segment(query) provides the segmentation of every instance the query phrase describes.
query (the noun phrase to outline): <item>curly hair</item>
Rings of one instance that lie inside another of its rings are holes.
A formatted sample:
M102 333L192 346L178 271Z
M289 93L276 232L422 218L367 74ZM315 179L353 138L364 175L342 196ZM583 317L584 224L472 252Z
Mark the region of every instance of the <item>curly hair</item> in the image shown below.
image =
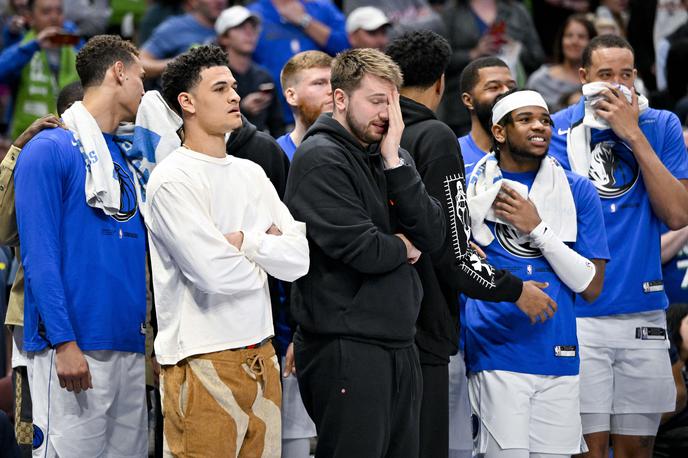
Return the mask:
M123 40L119 35L97 35L89 40L79 52L76 57L76 69L80 79L83 88L100 85L101 84L108 69L119 60L126 66L135 62L134 57L138 57L139 51L131 42Z
M195 87L201 80L201 72L205 69L218 66L222 66L229 67L226 53L221 48L216 45L205 45L193 48L177 57L167 65L161 77L162 83L162 95L167 104L181 116L182 110L178 100L178 95L183 92L187 92Z
M407 33L391 42L385 51L399 66L404 76L404 86L409 87L428 88L441 78L447 69L452 52L448 41L443 37L429 30L420 30Z

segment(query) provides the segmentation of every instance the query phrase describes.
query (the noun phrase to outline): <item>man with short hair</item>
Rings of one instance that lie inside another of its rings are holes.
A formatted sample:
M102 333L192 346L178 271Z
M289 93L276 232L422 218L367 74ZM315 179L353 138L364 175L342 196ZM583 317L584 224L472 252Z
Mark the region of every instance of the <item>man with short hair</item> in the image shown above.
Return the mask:
M492 107L496 98L500 95L516 87L516 82L507 64L497 57L489 56L475 59L465 67L460 76L460 83L461 101L470 113L471 123L471 130L465 135L459 138L459 142L464 161L467 167L472 166L491 150L492 144L491 123Z
M292 312L298 325L294 338L295 358L300 389L306 409L317 426L318 440L316 456L417 457L419 452L418 436L422 380L417 350L414 344L415 325L422 293L419 277L412 263L443 245L446 224L439 203L428 195L408 153L399 147L404 129L398 93L403 80L399 68L387 55L373 49L355 49L341 53L333 60L331 78L334 102L333 115L323 114L308 131L292 162L285 200L296 217L306 222L311 250L311 267L307 275L292 284Z
M115 36L99 36L90 40L77 55L76 66L84 91L83 102L77 102L64 113L63 119L69 130L53 129L40 132L23 149L15 167L16 211L25 275L24 348L29 354L28 370L33 406L34 456L101 456L106 452L123 456L142 456L147 450L144 361L146 310L146 254L145 229L137 205L133 175L112 136L121 122L134 120L143 92L143 70L135 47Z
M574 304L575 293L590 303L600 294L608 252L600 202L593 187L587 180L562 168L557 161L547 155L552 128L547 104L538 92L527 90L513 90L498 97L492 111L493 150L472 168L467 191L473 238L485 251L494 264L524 278L530 278L543 284L546 292L556 300L557 306L533 320L506 303L469 298L465 306L465 339L471 408L478 421L474 423L474 454L488 458L547 456L570 456L584 451L579 405L579 363Z
M155 78L159 77L171 59L184 52L193 46L204 44L214 39L216 35L214 27L215 21L226 6L228 0L188 0L189 9L186 14L169 17L156 28L148 39L141 47L141 59L145 69L147 78Z
M183 118L184 143L155 168L147 185L148 209L146 222L149 231L158 328L155 344L156 356L161 365L165 443L168 453L177 456L280 456L280 409L281 393L279 367L270 339L274 334L267 274L285 281L293 281L308 271L308 247L303 224L294 220L258 164L226 154L225 135L241 127L242 122L236 85L223 50L216 46L201 46L184 53L169 64L162 76L163 96L168 105Z
M351 48L372 48L382 50L386 47L389 41L388 33L391 26L391 22L381 10L373 6L363 6L355 9L348 14L345 26Z
M304 51L289 59L282 70L280 78L284 96L294 115L295 125L293 130L277 139L278 142L291 161L306 132L315 122L322 113L332 112L333 108L332 90L330 82L332 58L324 52L318 51Z
M615 457L650 457L662 412L674 411L676 393L668 352L665 309L667 305L662 279L660 252L660 232L662 223L674 231L688 224L688 166L680 121L669 111L648 108L647 101L633 90L636 74L633 49L626 40L617 36L603 35L593 38L583 53L580 75L584 97L580 102L554 115L554 131L550 152L566 168L586 177L592 182L601 198L612 261L609 267L601 296L589 305L578 297L576 303L577 326L581 349L581 407L583 427L591 457L607 457L610 432Z
M55 102L59 89L79 79L75 66L76 54L75 44L61 45L59 41L60 35L65 33L62 0L29 0L31 29L23 36L20 42L0 52L0 81L13 84L14 104L10 129L10 137L14 140L36 120L50 113L56 114Z
M274 138L284 133L284 122L280 105L275 89L275 82L267 70L253 62L252 55L256 47L261 23L260 17L243 6L237 5L224 10L215 22L218 43L227 53L231 71L237 81L237 92L241 98L240 107L243 115L261 131L267 130Z
M459 341L459 315L458 298L460 294L498 302L514 302L525 313L535 316L550 305L550 298L532 282L525 283L507 271L494 269L469 245L470 231L470 217L466 204L464 167L456 137L448 126L436 118L435 112L444 92L444 74L451 55L451 50L447 40L433 32L426 30L406 33L393 41L386 52L400 67L404 76L404 84L401 90L400 103L405 126L401 144L412 156L429 194L442 203L448 231L441 248L425 256L415 265L423 285L424 295L417 323L416 344L419 349L423 380L423 399L421 413L421 457L430 456L439 458L447 455L449 447L448 404L448 365L450 356L457 352Z

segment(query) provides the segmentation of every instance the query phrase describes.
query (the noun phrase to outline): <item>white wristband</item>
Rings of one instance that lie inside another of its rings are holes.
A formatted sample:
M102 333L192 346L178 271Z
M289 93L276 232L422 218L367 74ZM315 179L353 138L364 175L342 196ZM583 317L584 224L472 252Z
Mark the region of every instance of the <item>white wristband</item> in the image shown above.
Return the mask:
M565 244L552 229L549 228L543 220L529 235L533 245L539 249L561 281L565 284L573 291L577 293L583 292L588 286L594 277L596 272L595 266L591 261L577 253Z

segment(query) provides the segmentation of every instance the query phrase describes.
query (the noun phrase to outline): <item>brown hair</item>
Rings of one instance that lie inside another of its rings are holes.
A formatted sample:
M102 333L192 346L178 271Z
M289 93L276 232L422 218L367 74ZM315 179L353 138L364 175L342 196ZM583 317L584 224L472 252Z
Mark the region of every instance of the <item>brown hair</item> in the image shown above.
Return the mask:
M298 53L290 58L284 66L280 74L280 82L283 90L298 83L298 76L301 71L316 68L330 67L332 62L332 57L321 51L310 50Z
M139 51L131 42L127 41L116 35L97 35L89 40L79 52L76 57L76 69L82 84L83 88L100 85L102 82L107 70L118 61L122 62L127 66L134 63L134 56L138 57Z
M333 59L331 80L332 90L341 89L346 93L350 93L357 88L365 75L372 75L388 81L395 85L399 89L403 84L403 78L402 73L399 67L390 57L378 50L366 48L348 50L340 53Z

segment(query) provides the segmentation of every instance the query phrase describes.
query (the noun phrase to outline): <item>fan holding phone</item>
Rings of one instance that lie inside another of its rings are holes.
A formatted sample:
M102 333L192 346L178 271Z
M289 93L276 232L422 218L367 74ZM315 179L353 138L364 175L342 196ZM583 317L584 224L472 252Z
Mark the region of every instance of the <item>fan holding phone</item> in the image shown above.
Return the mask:
M65 30L62 0L29 0L28 5L29 11L28 15L29 31L25 33L20 42L5 49L0 55L0 82L15 84L16 89L12 95L15 101L10 130L11 138L16 138L35 120L50 113L56 113L56 103L57 91L67 85L79 79L75 68L76 56L75 48L82 39L71 30Z

